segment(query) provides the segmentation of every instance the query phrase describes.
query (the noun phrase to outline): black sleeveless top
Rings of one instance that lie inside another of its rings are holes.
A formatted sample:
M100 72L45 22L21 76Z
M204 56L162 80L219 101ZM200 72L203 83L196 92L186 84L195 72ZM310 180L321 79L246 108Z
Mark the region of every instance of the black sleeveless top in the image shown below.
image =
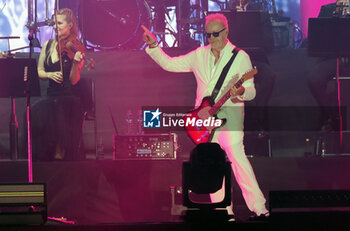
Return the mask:
M73 60L69 59L67 55L63 55L62 59L63 73L63 82L60 84L50 79L49 80L49 85L47 91L47 95L49 96L68 95L72 95L72 85L69 78L72 66ZM50 39L47 45L46 50L46 59L44 62L44 68L46 72L55 72L60 71L60 62L58 61L54 63L52 63L51 55L50 57L48 57L50 49L52 45L54 40Z

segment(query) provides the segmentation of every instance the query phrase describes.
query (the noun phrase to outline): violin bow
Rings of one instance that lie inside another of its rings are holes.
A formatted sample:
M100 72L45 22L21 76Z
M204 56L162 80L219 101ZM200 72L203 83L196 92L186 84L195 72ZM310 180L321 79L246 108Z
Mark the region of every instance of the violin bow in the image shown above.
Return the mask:
M59 1L55 0L54 15L56 28L55 32L56 36L56 40L58 48L58 53L60 65L60 70L63 75L63 67L61 54L62 52L60 43L60 39L58 35L58 29L57 14L58 6L58 2Z

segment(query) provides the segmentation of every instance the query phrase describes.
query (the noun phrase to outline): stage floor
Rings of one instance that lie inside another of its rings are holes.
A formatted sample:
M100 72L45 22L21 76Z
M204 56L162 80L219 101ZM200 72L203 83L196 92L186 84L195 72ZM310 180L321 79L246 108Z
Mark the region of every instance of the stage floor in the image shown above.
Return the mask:
M63 162L38 162L33 164L34 182L46 183L47 187L48 211L48 217L63 217L73 221L78 225L111 224L120 223L148 223L181 222L179 216L171 215L171 186L181 187L181 176L182 160L132 160L114 161L110 160ZM350 189L349 173L350 157L346 156L335 156L331 157L289 158L277 158L255 157L250 159L260 186L267 199L267 206L269 202L269 191L274 190L337 190ZM27 161L0 161L0 183L19 183L27 181ZM246 222L251 214L247 208L241 195L241 191L233 179L233 199L235 215L238 221ZM181 204L181 195L177 194L175 198L177 204Z
M85 225L66 225L56 224L34 225L10 226L0 226L1 230L8 231L43 231L41 230L50 231L128 231L189 231L214 231L221 230L219 231L240 230L251 231L255 230L264 231L272 231L303 230L307 231L314 230L323 231L344 230L344 231L348 230L350 225L348 221L341 222L337 221L337 222L327 220L321 221L310 220L302 223L294 220L292 218L287 222L250 222L204 222L200 223L176 222L166 222L158 223L154 222L144 223L124 223Z

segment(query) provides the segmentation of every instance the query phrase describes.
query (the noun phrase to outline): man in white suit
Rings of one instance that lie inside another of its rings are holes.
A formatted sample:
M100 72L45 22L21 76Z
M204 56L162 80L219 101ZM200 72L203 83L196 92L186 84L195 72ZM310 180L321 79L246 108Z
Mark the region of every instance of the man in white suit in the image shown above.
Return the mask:
M200 47L185 55L176 57L170 57L159 47L155 36L148 29L143 26L144 32L143 39L148 45L146 52L149 56L165 70L173 72L193 72L195 76L197 84L196 99L195 105L199 106L203 98L211 94L218 80L223 68L228 62L232 56L232 52L235 47L228 39L228 23L226 17L222 14L212 14L206 17L205 30L209 45ZM237 89L233 87L231 89L232 98L225 103L217 115L220 118L227 118L226 124L214 132L212 142L218 142L226 152L231 164L234 175L242 191L243 196L249 209L254 212L257 216L268 216L268 211L265 206L265 198L259 187L250 163L245 154L243 142L244 101L253 99L256 93L253 78L244 82L242 86ZM250 58L243 50L240 50L237 55L230 68L220 91L216 99L218 99L225 93L223 89L230 89L229 83L235 82L245 73L252 69ZM221 190L211 195L211 200L218 203L223 197L224 191ZM229 214L233 214L231 205L228 209Z

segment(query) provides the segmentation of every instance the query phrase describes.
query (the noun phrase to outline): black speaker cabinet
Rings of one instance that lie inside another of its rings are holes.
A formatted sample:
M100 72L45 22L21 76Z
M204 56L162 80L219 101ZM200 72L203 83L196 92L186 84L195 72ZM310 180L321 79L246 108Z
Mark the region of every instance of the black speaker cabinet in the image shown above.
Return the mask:
M21 184L0 184L0 225L11 225L34 224L44 224L47 219L47 209L46 192L46 188L45 184L33 183L25 183Z
M272 222L287 223L293 222L304 223L316 222L320 223L325 222L350 222L350 190L294 190L290 191L270 191L269 196L269 203L271 220Z

